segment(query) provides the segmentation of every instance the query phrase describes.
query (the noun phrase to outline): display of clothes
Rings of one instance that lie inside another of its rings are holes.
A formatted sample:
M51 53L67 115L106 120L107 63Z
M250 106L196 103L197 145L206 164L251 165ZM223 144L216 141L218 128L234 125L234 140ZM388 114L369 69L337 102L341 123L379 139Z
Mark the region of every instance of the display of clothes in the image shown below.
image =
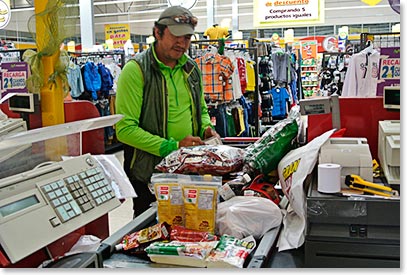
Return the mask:
M201 70L203 79L203 87L206 99L212 102L223 102L233 100L232 80L230 78L234 72L235 68L231 60L227 57L218 53L216 47L211 47L208 52L207 52L202 56L195 58L195 60Z
M68 68L67 76L70 87L70 94L73 100L88 100L92 102L100 113L100 116L107 116L115 113L115 97L118 79L121 72L121 68L112 57L108 56L102 59L99 55L91 56L87 56L84 58L71 57ZM113 126L109 126L104 128L105 135L104 136L105 144L110 145L113 141L115 132ZM76 64L75 62L79 62L81 64Z
M299 103L297 94L298 92L298 75L296 69L296 65L297 59L295 54L284 50L278 47L270 45L270 54L259 57L259 87L261 98L261 120L264 125L272 124L286 117L291 106Z
M239 136L243 137L247 137L251 135L253 126L257 117L253 119L253 103L245 98L245 94L256 91L256 78L257 76L255 66L256 62L252 60L250 55L245 48L226 48L221 55L216 46L210 45L203 51L193 51L198 55L194 58L202 72L204 94L212 122L221 137Z
M342 91L342 96L349 97L372 97L376 96L377 89L377 85L379 73L379 65L380 55L379 51L374 49L372 45L359 52L352 55L350 59L348 68L346 73Z
M81 95L84 91L84 87L82 75L80 66L76 64L71 60L69 63L68 68L67 76L68 80L68 83L70 87L70 94L72 98L77 98L81 96Z

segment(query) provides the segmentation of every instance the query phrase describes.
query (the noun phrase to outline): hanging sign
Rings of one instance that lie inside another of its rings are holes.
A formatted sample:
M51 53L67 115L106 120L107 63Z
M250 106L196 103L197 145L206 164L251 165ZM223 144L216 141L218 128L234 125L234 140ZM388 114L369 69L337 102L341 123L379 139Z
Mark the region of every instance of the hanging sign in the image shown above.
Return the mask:
M130 39L130 28L129 24L105 24L105 40L113 39L113 45L114 49L124 49L124 46L126 42Z
M280 26L309 25L319 23L324 23L324 0L254 0L253 21L254 27L261 28Z
M28 64L25 62L12 62L10 63L2 63L1 66L1 97L4 97L8 93L24 92L28 92L27 86L26 84L28 76Z
M385 86L389 86L400 85L400 73L401 69L400 62L400 47L389 47L387 48L381 48L380 51L381 54L379 62L379 75L377 87L377 95L382 97L383 91Z
M10 5L10 1L8 0L0 0L0 29L2 29L6 27L9 23L11 15Z

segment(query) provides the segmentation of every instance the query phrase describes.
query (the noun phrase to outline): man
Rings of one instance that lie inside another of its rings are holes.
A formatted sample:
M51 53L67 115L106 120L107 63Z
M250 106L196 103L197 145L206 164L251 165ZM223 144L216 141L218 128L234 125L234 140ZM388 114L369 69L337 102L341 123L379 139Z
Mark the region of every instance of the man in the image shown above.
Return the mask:
M163 11L154 25L153 32L155 41L149 49L138 54L124 66L118 81L116 100L117 113L124 115L123 119L116 124L116 133L118 140L124 144L124 169L129 177L138 197L133 199L134 216L139 215L150 207L151 202L155 201L155 197L148 188L148 184L157 164L167 155L181 147L203 145L205 139L218 134L212 128L208 111L204 98L201 73L195 62L185 54L190 45L190 41L197 23L197 18L188 10L179 6L172 6Z

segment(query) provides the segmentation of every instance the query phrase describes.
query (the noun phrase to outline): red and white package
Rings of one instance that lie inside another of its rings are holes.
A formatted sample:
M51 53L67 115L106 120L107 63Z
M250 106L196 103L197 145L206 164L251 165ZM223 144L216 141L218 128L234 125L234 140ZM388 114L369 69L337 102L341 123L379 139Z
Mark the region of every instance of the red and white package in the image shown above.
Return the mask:
M241 170L243 166L244 150L242 149L226 145L199 145L201 146L187 147L183 147L173 152L163 159L155 168L160 171L166 173L189 174L197 174L201 175L208 174L219 176L225 175L229 173Z
M188 229L182 226L174 225L176 226L172 226L172 229L170 235L170 239L171 241L192 242L200 242L217 241L218 237L215 235L208 232L196 231L197 230Z

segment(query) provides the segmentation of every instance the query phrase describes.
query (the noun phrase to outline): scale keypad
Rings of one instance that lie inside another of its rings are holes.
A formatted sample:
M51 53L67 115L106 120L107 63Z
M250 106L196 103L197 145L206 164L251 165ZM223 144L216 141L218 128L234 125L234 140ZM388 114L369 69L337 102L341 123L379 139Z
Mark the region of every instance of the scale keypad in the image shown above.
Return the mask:
M43 191L50 201L58 216L63 223L68 221L85 212L114 198L115 194L112 188L100 167L96 167L48 184L41 187Z

